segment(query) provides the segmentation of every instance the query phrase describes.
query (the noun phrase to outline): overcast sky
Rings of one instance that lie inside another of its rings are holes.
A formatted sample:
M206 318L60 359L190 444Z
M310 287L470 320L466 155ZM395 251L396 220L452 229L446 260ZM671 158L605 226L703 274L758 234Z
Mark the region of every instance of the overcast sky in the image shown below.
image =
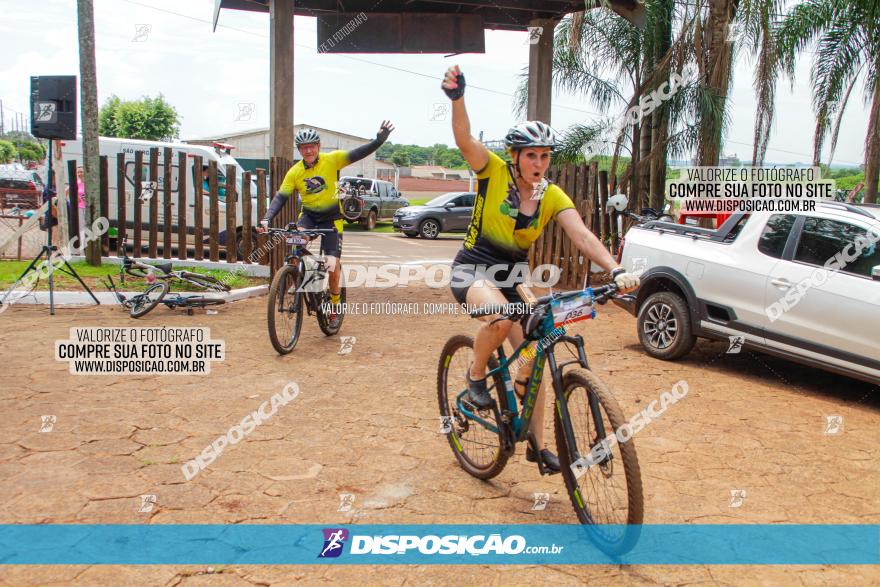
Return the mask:
M223 10L217 32L210 30L214 0L94 0L95 10L99 103L114 93L125 100L162 93L181 115L181 139L193 138L269 126L269 14ZM512 98L519 74L528 61L527 33L486 31L486 54L467 54L445 59L442 55L318 54L316 48L316 18L295 17L295 121L371 138L384 118L391 119L397 127L390 141L416 144L453 143L449 121L431 121L436 104L448 103L438 84L443 72L450 64L459 63L469 83L466 97L474 134L483 129L486 138L502 138L513 121ZM0 0L3 16L0 29L5 54L0 59L0 93L8 124L13 113L29 111L29 80L32 75L79 75L75 0ZM801 60L793 90L786 81L777 90L777 114L767 160L784 163L811 161L814 120L809 83L810 55ZM724 152L750 160L755 100L752 85L752 64L742 57L737 64L731 96L732 118ZM834 163L861 164L868 116L860 85L851 102L841 132ZM572 95L555 95L551 124L560 131L572 123L593 120L600 115L595 107ZM252 116L241 115L243 104L255 107Z

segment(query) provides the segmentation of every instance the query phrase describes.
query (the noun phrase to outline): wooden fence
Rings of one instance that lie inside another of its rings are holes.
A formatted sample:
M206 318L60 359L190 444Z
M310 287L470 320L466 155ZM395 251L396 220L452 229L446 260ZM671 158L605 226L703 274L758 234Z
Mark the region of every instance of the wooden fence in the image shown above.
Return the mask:
M207 174L203 174L203 159L199 156L192 157L192 168L188 167L187 155L181 152L173 162L171 148L153 149L148 152L135 151L133 168L127 176L125 154L116 155L116 186L112 189L109 180L109 162L106 156L100 156L98 208L96 214L110 219L117 232L115 240L108 233L101 236L102 255L120 255L122 243L126 238L133 257L148 256L154 258L272 264L273 270L283 263L283 248L276 242L270 247L267 235L257 235L252 216L256 205L256 219L264 217L269 201L269 194L276 192L292 162L278 158L272 159L270 172L258 168L255 174L244 172L239 195L238 168L232 164L224 166L225 186L219 185L217 162L207 162ZM76 162L68 160L66 174L72 209L77 207ZM282 226L296 217L296 200L292 197L273 222L274 226ZM70 214L68 221L69 233L72 237L80 232L78 214ZM177 164L176 195L172 189L172 167ZM252 197L252 179L255 175L257 188L256 198ZM221 216L220 201L225 201L225 211ZM192 219L187 219L187 210L192 210ZM186 181L188 174L192 175L192 184ZM220 239L224 230L226 238Z
M108 234L102 236L102 255L120 255L121 244L126 237L135 257L141 257L145 248L149 257L171 259L175 249L178 259L236 262L268 264L273 272L283 264L286 246L254 232L252 216L254 203L257 219L264 217L272 193L277 191L293 161L277 157L270 159L270 170L257 169L257 197L252 199L251 172L244 172L241 183L242 193L238 193L237 168L231 164L225 167L225 214L221 217L220 209L221 195L216 161L207 164L207 177L203 176L201 156L193 157L192 173L187 165L187 154L178 153L177 195L172 195L172 148L164 148L161 153L155 148L147 152L135 152L132 175L126 176L124 153L116 156L116 188L110 190L108 157L100 156L100 186L98 215L110 218L117 231L117 238L112 240ZM608 196L608 176L593 164L553 166L548 172L548 178L569 194L585 223L612 251L616 250L618 237L615 225L604 211ZM571 287L582 283L589 274L589 265L557 223L551 221L530 252L530 265L553 264L561 268L561 287ZM284 226L298 216L296 198L291 198L273 221L273 226ZM76 206L75 161L67 161L67 175L72 204ZM69 235L77 235L79 230L78 214L69 214ZM193 198L189 198L186 175L194 175L192 184ZM188 223L186 211L192 207L194 222ZM221 243L221 233L224 229L227 235L235 235ZM242 205L240 217L237 204L240 197ZM207 221L204 212L204 206L208 206ZM162 220L160 237L160 206Z
M619 245L616 224L608 214L604 213L609 193L608 173L604 171L598 171L597 163L590 164L568 164L550 167L546 177L561 187L572 199L578 212L586 225L614 253ZM561 268L560 287L564 288L580 286L589 277L590 265L555 221L551 221L544 230L530 252L529 263L532 268L544 264L552 264Z

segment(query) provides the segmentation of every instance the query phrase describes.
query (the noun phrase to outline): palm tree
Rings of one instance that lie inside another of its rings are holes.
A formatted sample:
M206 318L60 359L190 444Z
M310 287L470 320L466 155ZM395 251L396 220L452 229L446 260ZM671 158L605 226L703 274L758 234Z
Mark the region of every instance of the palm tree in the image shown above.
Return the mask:
M807 0L792 9L778 27L775 38L781 67L793 78L796 59L799 53L815 43L816 49L811 75L811 82L814 92L813 104L817 115L817 125L814 141L814 164L818 164L819 157L827 132L831 131L833 153L841 118L850 100L851 92L858 82L862 81L864 104L871 103L865 146L865 202L876 203L880 173L880 7L875 0Z

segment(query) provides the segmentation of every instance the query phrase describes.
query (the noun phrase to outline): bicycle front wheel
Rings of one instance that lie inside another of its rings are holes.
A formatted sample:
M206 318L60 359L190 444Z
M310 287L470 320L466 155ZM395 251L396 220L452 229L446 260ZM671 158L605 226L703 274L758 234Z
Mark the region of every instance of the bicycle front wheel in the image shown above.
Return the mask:
M469 474L480 479L489 479L498 475L504 468L510 455L503 447L501 434L491 430L479 422L467 417L459 407L457 398L467 388L466 375L473 361L473 337L457 335L449 339L442 350L438 368L438 397L441 420L441 431L445 432L453 452L461 467ZM508 409L503 383L500 377L494 376L492 394L502 412ZM471 411L500 431L500 424L491 410L478 411L474 407ZM488 364L490 370L498 367L498 363L493 353Z
M142 293L132 297L130 301L130 316L133 318L139 318L147 314L161 302L169 288L167 282L158 282L150 286Z
M327 336L331 336L339 333L344 316L344 309L346 301L346 288L343 286L340 291L340 303L336 309L338 311L332 316L324 311L323 305L320 305L317 310L317 318L320 330ZM330 304L329 292L322 296L325 304Z
M297 343L302 325L303 315L303 293L298 291L301 285L302 276L297 267L293 265L286 265L276 273L269 291L267 312L269 335L272 345L279 354L284 355L292 352Z
M563 380L563 391L574 435L574 442L582 460L576 464L575 450L567 442L559 409L554 410L556 443L564 480L571 501L580 522L590 525L590 537L599 548L610 554L621 554L630 550L638 538L643 518L643 493L636 449L632 438L622 443L612 441L606 445L610 450L595 464L589 462L592 449L602 441L597 430L596 422L601 420L605 437L612 436L627 422L619 405L611 392L602 381L589 371L578 370L565 373Z

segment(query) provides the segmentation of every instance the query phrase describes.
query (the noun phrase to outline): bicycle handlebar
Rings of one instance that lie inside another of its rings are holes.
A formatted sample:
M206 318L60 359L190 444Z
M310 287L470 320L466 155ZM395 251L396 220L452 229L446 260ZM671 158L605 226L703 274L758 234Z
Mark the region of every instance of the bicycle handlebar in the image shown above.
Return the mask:
M572 298L582 294L591 288L595 302L601 305L605 303L619 291L619 287L613 282L607 285L579 290L573 290L565 292L546 295L536 299L534 303L524 304L530 307L526 313L522 312L522 304L513 304L514 308L510 308L512 304L495 305L471 312L470 316L476 318L498 314L503 318L511 318L518 315L523 316L528 314L543 306L549 306L550 302Z

